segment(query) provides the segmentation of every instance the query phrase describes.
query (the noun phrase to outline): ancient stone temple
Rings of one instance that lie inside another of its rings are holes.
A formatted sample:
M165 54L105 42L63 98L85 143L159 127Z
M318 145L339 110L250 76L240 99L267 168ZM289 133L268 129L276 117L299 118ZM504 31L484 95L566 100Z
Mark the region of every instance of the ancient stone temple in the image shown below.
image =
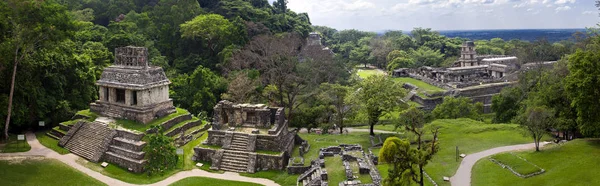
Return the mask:
M113 65L105 68L100 79L96 83L99 89L99 99L90 105L90 110L105 116L124 119L133 120L143 123L147 123L156 118L175 112L175 108L172 101L169 97L169 85L170 83L161 67L150 66L148 59L148 53L147 48L127 46L115 49L115 60Z
M293 132L288 131L288 123L284 116L284 109L279 107L271 107L261 104L235 104L229 101L223 100L214 107L214 112L212 124L212 128L208 130L208 139L200 146L195 148L194 160L212 161L211 169L239 172L248 172L253 173L259 170L268 170L272 169L283 170L287 165L289 157L293 150L296 134ZM256 151L270 152L272 153L260 153Z
M477 66L480 64L476 58L475 44L471 41L465 41L461 47L461 55L459 59L459 61L460 67Z

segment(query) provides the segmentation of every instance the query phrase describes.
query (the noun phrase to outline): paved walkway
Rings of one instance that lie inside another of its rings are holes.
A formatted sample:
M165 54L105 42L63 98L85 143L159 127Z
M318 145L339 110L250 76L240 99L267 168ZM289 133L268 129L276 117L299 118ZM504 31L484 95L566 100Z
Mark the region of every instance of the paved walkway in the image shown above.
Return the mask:
M531 149L535 149L535 143L531 143L529 144L516 145L499 147L472 154L467 155L462 161L455 175L450 178L451 186L470 186L471 179L471 175L472 175L471 171L474 165L477 161L481 159L495 154L509 151L513 151ZM540 147L548 143L549 142L541 142Z
M51 158L56 159L100 181L108 185L129 186L135 185L118 180L104 175L98 172L92 170L76 162L76 161L81 158L73 154L61 155L54 151L40 144L34 133L27 133L26 136L27 141L31 147L31 150L27 152L13 153L0 153L0 160L2 157L21 156L33 156ZM255 183L270 186L279 186L274 181L262 178L252 178L239 175L238 173L226 172L222 174L212 173L198 169L194 169L192 170L179 172L162 181L149 185L165 186L188 177L207 177L225 180L239 181Z
M370 130L369 129L355 128L344 128L344 130L347 129L349 133L350 132L370 132ZM384 133L395 134L400 133L395 131L390 131L380 130L374 129L374 132L377 133Z

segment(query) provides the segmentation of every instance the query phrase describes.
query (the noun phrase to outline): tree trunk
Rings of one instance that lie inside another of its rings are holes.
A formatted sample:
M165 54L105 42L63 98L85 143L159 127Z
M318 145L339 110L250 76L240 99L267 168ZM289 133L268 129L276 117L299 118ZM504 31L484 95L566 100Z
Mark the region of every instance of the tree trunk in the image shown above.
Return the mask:
M15 55L15 60L14 64L10 90L8 104L8 108L5 125L4 132L5 138L8 142L9 135L8 137L8 132L11 115L12 108L12 104L14 92L14 87L16 75L17 68L18 64L17 59L17 55Z
M423 166L421 165L419 165L420 174L420 178L419 185L422 186L424 185L424 180L423 182L424 178L423 180L424 175Z
M539 140L536 139L534 142L535 143L536 151L537 152L539 152Z
M370 124L370 135L372 136L376 135L374 133L374 124Z

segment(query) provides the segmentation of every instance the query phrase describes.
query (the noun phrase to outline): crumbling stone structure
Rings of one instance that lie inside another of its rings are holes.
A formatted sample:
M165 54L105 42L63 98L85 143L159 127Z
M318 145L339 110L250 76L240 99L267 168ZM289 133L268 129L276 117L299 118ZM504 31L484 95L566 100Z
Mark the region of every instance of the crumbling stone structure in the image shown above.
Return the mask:
M209 137L202 144L215 147L213 148L195 147L195 152L194 159L213 162L211 169L239 172L246 172L253 173L259 170L267 170L271 169L282 170L287 166L289 157L292 152L295 143L296 133L288 131L288 123L284 115L284 109L279 107L271 107L261 104L235 104L224 99L214 107L214 112L212 124L212 128L207 131ZM257 153L257 150L276 152L280 152L278 155Z
M147 48L127 46L115 49L115 60L113 65L105 68L100 79L96 83L99 89L99 99L90 104L90 110L104 116L133 120L143 123L147 123L156 118L175 112L175 108L172 101L169 97L169 89L168 85L171 83L166 76L162 68L149 65Z

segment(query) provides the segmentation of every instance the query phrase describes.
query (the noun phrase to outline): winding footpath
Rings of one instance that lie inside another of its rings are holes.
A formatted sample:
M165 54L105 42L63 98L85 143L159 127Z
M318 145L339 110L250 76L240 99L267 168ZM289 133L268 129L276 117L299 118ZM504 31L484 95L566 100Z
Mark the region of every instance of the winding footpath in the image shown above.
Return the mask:
M61 155L54 151L40 144L34 133L27 133L26 136L27 141L31 147L31 151L16 153L0 153L0 160L6 158L21 156L43 157L56 159L72 167L77 170L82 172L108 185L129 186L137 185L128 183L112 178L90 169L76 162L80 158L73 154L69 154ZM163 186L168 185L185 178L192 177L205 177L226 180L247 182L260 184L268 186L279 186L274 181L262 178L255 178L245 177L233 172L226 172L222 174L212 173L198 169L194 169L192 170L179 172L161 181L149 185Z
M525 144L508 146L499 147L468 155L462 160L460 165L455 175L450 178L451 186L470 186L471 179L471 175L472 175L471 171L476 162L481 159L495 154L505 152L531 149L535 148L534 142L529 144ZM549 142L540 142L540 147L541 147Z
M348 128L344 128L344 130L347 129L349 133L356 132L370 132L370 129L355 128L351 128L347 127ZM373 131L377 133L381 133L396 134L402 134L401 132L393 131L380 130L374 129Z

